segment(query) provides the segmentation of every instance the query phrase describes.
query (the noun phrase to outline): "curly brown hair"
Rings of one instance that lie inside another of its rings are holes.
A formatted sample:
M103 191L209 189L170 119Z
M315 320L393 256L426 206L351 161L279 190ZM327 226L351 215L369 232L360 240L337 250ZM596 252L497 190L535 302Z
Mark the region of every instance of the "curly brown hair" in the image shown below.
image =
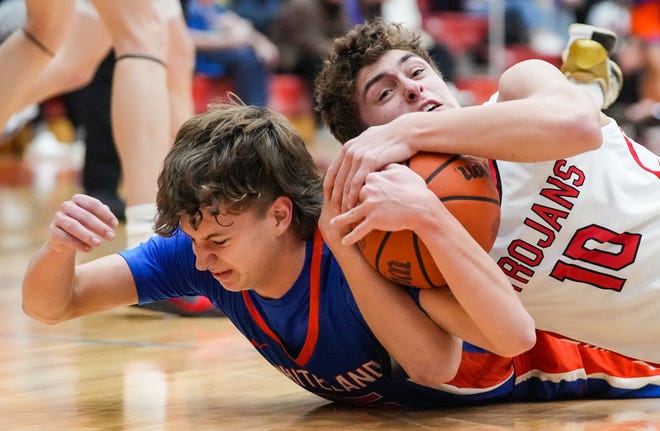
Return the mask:
M173 146L166 158L158 180L156 232L164 236L171 236L184 218L196 229L202 218L201 209L209 210L215 217L221 210L236 213L255 208L262 215L278 196L290 197L294 207L292 227L301 238L306 240L311 238L316 228L323 201L322 178L305 144L293 127L283 116L268 109L245 105L236 99L231 102L217 105L187 121L178 132Z
M439 73L437 68L427 52L422 46L419 34L410 31L401 24L384 22L381 17L362 24L357 25L346 34L334 41L333 49L325 61L322 69L315 81L315 108L320 114L323 121L328 127L331 133L342 143L358 135L367 128L360 117L355 96L357 75L363 67L376 63L386 52L397 49L412 52L425 60Z

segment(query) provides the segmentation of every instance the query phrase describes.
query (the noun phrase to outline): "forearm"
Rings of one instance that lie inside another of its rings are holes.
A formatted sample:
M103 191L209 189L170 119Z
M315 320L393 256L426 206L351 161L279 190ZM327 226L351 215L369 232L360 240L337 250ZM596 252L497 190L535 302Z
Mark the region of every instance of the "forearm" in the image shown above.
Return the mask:
M531 162L561 159L597 148L601 143L601 127L605 118L591 96L578 86L569 82L558 69L542 61L530 60L518 64L505 71L500 79L497 103L438 112L413 114L400 118L402 122L410 122L401 129L411 134L410 142L419 150L476 155L492 159Z
M247 46L248 42L244 38L235 36L230 32L218 32L194 30L190 30L191 38L196 49L202 51L230 49Z
M382 277L370 267L354 246L339 246L340 250L334 254L342 267L359 308L371 330L388 351L406 371L412 380L422 384L433 386L450 380L454 376L460 362L462 342L439 327L417 306L407 292Z
M426 298L432 292L422 292L422 305L437 322L450 332L472 343L504 356L514 356L532 347L535 341L534 322L523 306L504 274L483 249L471 238L467 232L453 216L449 215L445 207L440 204L425 217L420 216L422 222L417 225L415 230L429 250L451 290L453 297L441 298L444 303L439 309L432 308L439 306ZM455 298L458 304L453 304L449 301Z
M457 154L469 154L493 159L526 162L532 162L561 159L597 148L601 142L599 115L588 109L569 109L559 98L547 97L547 98L516 100L485 106L476 106L436 113L415 113L403 116L396 120L398 129L410 134L409 140L417 151L427 151Z
M47 243L37 253L28 266L22 285L22 306L25 313L36 320L51 324L67 319L74 292L75 264L76 251L59 252L52 250Z

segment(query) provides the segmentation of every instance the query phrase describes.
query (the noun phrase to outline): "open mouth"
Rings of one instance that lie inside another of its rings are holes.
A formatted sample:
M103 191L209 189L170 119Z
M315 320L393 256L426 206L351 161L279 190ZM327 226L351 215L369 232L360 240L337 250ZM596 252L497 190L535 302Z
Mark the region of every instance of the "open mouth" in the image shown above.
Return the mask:
M435 110L441 107L441 105L437 103L433 102L430 102L422 106L421 111L424 112L430 112Z

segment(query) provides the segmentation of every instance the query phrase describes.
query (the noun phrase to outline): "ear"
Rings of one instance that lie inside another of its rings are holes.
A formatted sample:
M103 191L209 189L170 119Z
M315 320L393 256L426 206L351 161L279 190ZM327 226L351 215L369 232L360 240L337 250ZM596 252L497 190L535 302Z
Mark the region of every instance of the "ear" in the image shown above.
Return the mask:
M268 211L268 216L273 220L274 226L278 233L281 234L287 230L291 223L293 216L293 204L290 198L284 196L280 196L274 200Z

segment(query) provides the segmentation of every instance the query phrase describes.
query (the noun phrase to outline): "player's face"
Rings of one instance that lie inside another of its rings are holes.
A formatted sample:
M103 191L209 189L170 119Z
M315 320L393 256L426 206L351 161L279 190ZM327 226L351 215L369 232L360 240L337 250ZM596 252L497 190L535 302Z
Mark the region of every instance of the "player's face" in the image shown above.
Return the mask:
M444 81L425 60L409 52L401 50L393 50L388 52L377 62L362 69L358 74L356 84L356 98L361 118L367 126L384 124L406 113L421 111L439 111L461 107Z
M216 280L226 289L234 292L253 289L266 296L275 271L269 268L279 262L275 257L279 252L277 237L268 218L251 210L238 214L223 212L215 217L207 210L202 210L202 221L196 230L184 219L181 223L181 230L190 237L196 258L196 266L198 270L211 272Z

